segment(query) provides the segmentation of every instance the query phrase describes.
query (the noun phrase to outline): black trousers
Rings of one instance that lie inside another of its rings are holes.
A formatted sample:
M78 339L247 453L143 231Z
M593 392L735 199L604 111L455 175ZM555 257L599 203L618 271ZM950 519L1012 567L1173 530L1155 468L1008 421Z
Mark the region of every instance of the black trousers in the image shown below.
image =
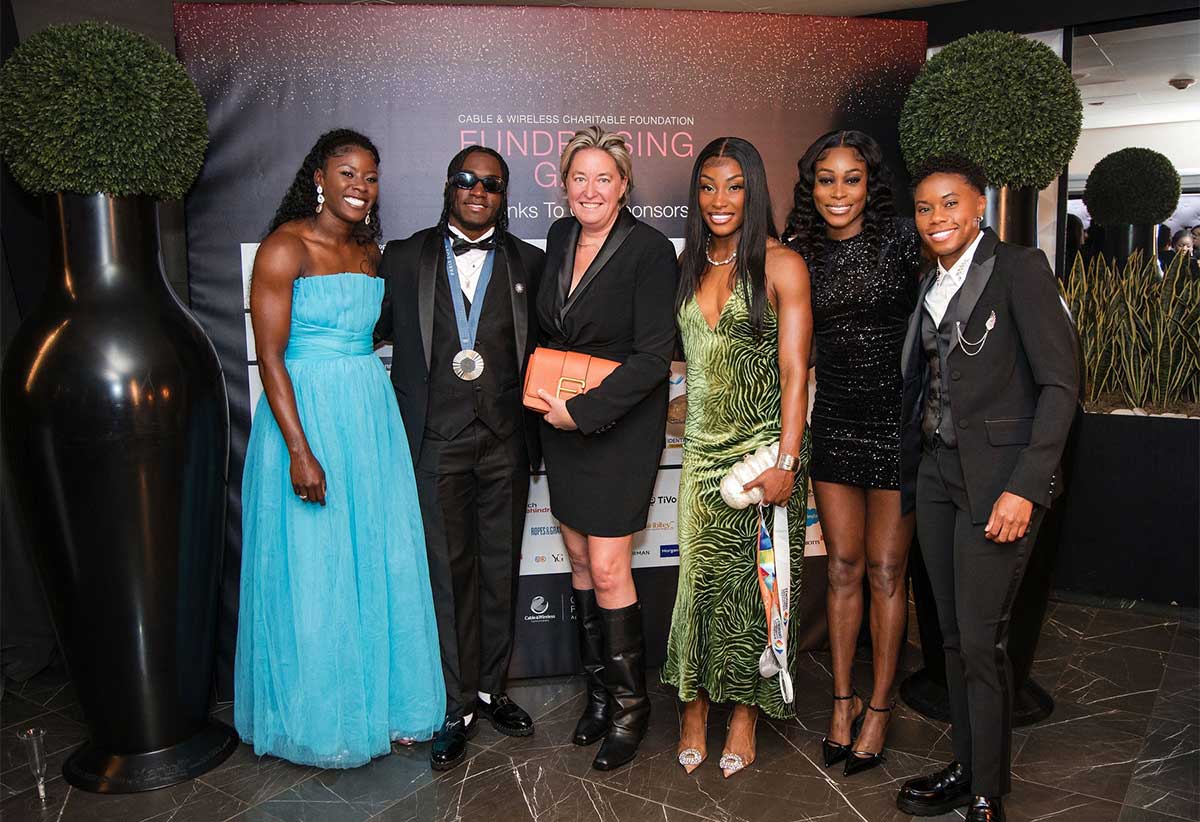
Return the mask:
M513 643L514 605L529 479L528 457L522 428L507 438L499 438L477 419L451 440L426 430L415 471L425 532L434 606L438 625L448 713L453 716L472 712L477 692L496 693L503 691Z
M940 446L926 449L918 470L916 518L919 542L934 594L944 644L955 759L967 766L972 774L972 794L998 798L1011 790L1011 745L1013 682L1007 647L1011 609L1026 568L1044 510L1036 505L1026 535L1014 543L998 544L984 537L984 523L972 523L958 451Z

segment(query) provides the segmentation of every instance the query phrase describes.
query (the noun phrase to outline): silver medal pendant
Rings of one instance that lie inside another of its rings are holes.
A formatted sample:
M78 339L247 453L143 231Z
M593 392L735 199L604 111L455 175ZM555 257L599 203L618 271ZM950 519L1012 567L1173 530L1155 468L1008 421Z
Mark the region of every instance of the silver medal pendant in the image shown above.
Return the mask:
M452 368L456 376L465 381L472 381L480 377L484 369L484 361L482 356L477 352L471 349L464 349L457 353L452 362Z

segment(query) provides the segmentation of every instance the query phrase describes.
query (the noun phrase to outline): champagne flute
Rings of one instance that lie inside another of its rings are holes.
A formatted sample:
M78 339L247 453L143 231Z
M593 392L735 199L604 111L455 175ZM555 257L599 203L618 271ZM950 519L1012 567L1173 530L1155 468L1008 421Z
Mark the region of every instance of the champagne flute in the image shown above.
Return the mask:
M30 727L20 731L18 735L24 745L28 760L29 767L36 780L39 799L44 805L47 800L45 781L47 762L45 751L45 730L40 727Z

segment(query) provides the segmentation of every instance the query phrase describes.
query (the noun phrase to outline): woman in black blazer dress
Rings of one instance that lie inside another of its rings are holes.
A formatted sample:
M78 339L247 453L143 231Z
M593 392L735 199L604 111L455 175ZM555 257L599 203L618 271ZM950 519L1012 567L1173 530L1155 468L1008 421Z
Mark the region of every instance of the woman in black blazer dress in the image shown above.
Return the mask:
M661 233L634 218L625 207L632 184L630 155L622 138L594 126L578 131L563 153L560 170L573 216L556 221L547 237L547 269L535 304L546 347L583 353L622 363L600 386L564 401L543 392L542 398L552 406L540 428L553 514L558 519L571 564L581 654L588 677L589 699L572 741L583 746L605 738L592 766L605 771L632 760L648 722L641 616L631 572L632 536L645 526L665 435L668 395L667 379L675 343L673 304L676 281L674 246Z

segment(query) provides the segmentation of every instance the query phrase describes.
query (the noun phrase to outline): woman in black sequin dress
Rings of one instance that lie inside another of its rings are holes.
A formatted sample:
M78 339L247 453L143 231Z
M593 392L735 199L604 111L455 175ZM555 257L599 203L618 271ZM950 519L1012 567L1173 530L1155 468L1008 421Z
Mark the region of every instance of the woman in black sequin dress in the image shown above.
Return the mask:
M816 358L816 395L811 418L812 451L811 476L828 555L827 609L834 679L833 708L829 734L822 743L827 768L844 759L846 776L880 763L892 702L892 690L906 619L905 576L914 518L901 515L899 485L901 381L900 362L907 321L915 304L921 245L911 222L895 218L890 180L878 143L860 131L837 131L821 136L799 160L799 177L785 235L791 247L804 257L810 270ZM862 618L864 573L870 582L874 684L869 700L860 699L851 686L851 669Z

